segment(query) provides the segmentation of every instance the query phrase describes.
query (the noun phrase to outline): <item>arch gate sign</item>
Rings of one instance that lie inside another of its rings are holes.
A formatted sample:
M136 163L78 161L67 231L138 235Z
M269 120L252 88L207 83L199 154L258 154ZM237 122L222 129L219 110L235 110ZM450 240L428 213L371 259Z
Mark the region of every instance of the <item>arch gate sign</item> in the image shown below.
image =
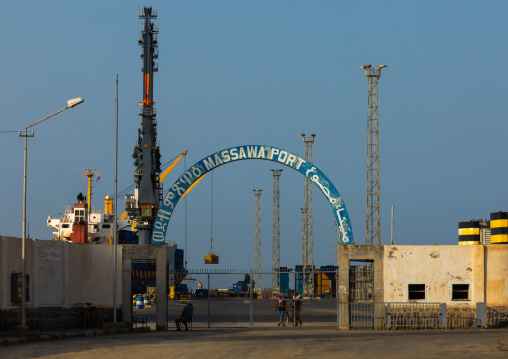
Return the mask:
M269 160L283 164L301 173L315 183L327 199L331 206L340 230L340 244L354 244L350 219L343 200L336 188L326 176L316 167L311 163L292 153L272 146L254 145L248 145L229 148L215 153L199 161L184 172L172 186L164 198L155 220L151 244L164 244L169 221L178 201L194 182L208 172L222 165L240 160L255 159Z

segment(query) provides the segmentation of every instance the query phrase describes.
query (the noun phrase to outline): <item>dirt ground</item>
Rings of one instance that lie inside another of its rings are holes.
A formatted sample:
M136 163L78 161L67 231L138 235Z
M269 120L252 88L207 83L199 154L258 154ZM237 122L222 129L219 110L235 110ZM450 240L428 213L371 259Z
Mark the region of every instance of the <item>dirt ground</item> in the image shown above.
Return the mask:
M291 327L283 328L248 330L239 329L203 330L136 333L32 342L0 347L0 355L1 359L14 358L133 358L137 359L158 358L298 358L469 358L508 358L508 329L484 330L480 329L468 330L373 331L340 331L329 329Z

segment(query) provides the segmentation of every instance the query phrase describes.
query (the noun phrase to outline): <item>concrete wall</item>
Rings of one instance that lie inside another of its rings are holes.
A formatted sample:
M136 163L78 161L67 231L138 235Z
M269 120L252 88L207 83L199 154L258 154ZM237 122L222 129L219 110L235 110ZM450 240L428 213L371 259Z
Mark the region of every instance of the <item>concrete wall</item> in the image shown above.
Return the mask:
M28 307L59 306L71 306L77 303L90 302L97 306L113 306L113 246L109 245L78 244L60 241L39 240L29 239L26 243L26 273L30 275L30 302L26 302ZM0 286L1 290L0 303L0 308L6 308L15 307L20 305L11 302L11 281L10 276L13 271L22 273L21 248L21 238L0 236ZM122 245L117 247L117 306L121 304L122 283L121 276L122 262Z
M486 290L486 302L488 306L504 306L508 305L508 245L487 245L485 250L486 266L485 274Z
M391 302L408 302L408 284L425 284L425 299L417 302L438 302L452 305L463 304L471 304L484 301L483 290L484 286L483 277L483 246L461 246L457 245L441 246L388 246L384 247L384 301ZM452 284L469 284L469 299L458 301L452 300ZM475 273L482 273L477 277ZM477 260L479 255L481 260Z
M447 303L448 306L475 306L477 302L486 302L488 306L508 306L508 245L473 245L423 246L385 245L381 246L373 245L340 245L339 266L339 300L346 303L349 299L349 270L350 261L357 260L368 260L374 262L374 302L409 302L408 289L408 284L425 284L425 299L414 301ZM468 300L452 300L452 288L454 284L469 284Z

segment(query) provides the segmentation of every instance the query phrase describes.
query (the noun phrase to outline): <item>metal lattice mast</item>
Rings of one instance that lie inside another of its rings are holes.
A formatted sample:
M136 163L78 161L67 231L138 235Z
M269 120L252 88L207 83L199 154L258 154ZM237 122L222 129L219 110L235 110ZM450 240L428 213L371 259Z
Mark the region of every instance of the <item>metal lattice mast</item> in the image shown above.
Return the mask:
M305 284L304 286L305 280L304 275L307 261L306 252L303 247L307 237L306 232L306 226L305 222L306 218L306 212L305 208L300 208L302 216L302 293L299 293L300 295L305 296L305 289L306 291Z
M280 269L280 176L283 169L272 169L274 182L273 191L273 225L272 248L272 294L277 296L280 292L280 277L279 273Z
M367 158L367 197L366 220L366 244L381 244L380 209L380 202L379 149L379 132L378 101L378 82L381 75L381 69L387 66L383 65L375 67L368 65L359 67L365 70L365 75L368 81L368 135Z
M304 235L302 242L302 262L304 279L304 296L308 296L312 297L314 292L313 279L313 267L314 263L313 258L313 182L306 177L304 184L304 226L305 228ZM315 134L308 136L301 134L305 145L305 160L311 164L313 160L313 146Z
M255 249L254 272L253 279L256 287L256 291L260 291L262 287L261 284L261 226L260 203L260 199L262 190L253 190L255 197Z

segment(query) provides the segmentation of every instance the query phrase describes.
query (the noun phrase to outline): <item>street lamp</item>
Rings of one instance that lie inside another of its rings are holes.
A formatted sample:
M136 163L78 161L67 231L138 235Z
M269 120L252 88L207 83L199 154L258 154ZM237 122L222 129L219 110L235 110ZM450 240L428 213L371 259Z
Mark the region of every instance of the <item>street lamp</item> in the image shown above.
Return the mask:
M23 195L23 209L22 232L22 287L21 310L21 325L17 328L24 329L29 329L26 325L26 287L26 282L25 278L26 274L26 266L25 255L26 251L25 247L26 237L26 204L27 182L27 137L34 137L34 133L32 130L31 134L28 134L28 129L70 108L72 108L84 102L83 98L77 98L69 100L66 107L32 124L24 128L24 133L19 130L19 136L25 138L24 145L24 172Z

